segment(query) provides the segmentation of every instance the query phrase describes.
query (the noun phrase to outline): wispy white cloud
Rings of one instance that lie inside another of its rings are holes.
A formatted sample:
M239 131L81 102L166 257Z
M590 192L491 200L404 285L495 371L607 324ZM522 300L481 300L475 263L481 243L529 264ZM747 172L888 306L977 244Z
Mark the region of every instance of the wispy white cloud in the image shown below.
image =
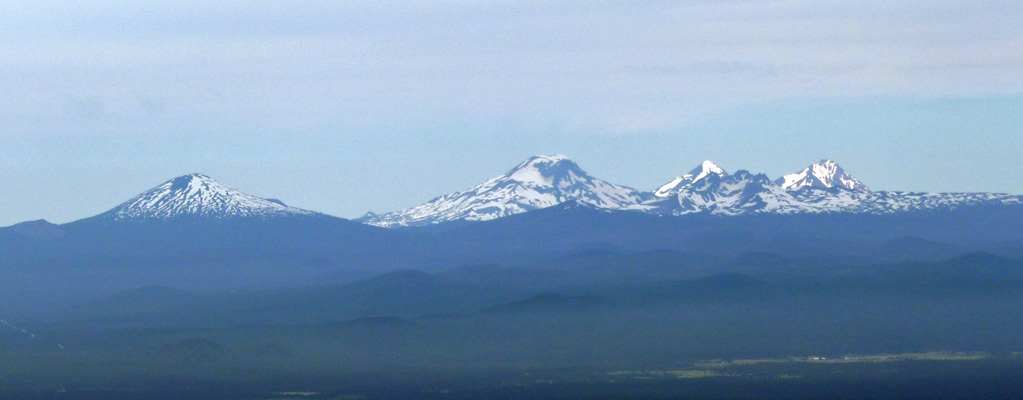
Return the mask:
M60 105L67 98L159 97L165 99L165 111L255 114L281 119L295 111L284 104L301 104L305 117L326 118L339 112L385 119L401 113L455 111L480 113L559 112L568 120L608 121L607 115L689 113L706 112L698 108L680 109L677 103L697 101L725 105L785 98L906 94L913 95L1003 94L1023 92L1023 52L1019 51L1023 34L1014 16L1023 16L1023 5L1008 1L840 1L477 2L473 1L419 2L209 2L167 1L143 6L125 2L51 3L7 3L4 10L9 26L0 42L0 87L28 103ZM203 99L215 91L225 98ZM678 114L677 121L695 117ZM623 131L614 123L607 130Z
M703 132L682 142L711 152L694 156L695 162L714 155L707 147L719 140L707 124L726 114L736 126L720 128L744 133L747 105L785 104L855 98L1009 97L1023 92L1023 5L1019 0L804 0L474 1L470 0L392 1L216 1L174 0L143 2L104 0L77 2L39 0L0 2L0 162L4 172L39 170L39 162L83 176L82 163L107 172L150 162L153 173L179 167L213 173L203 162L231 163L223 170L248 171L252 163L270 164L282 149L311 169L357 169L358 157L382 157L415 169L429 153L432 161L450 160L454 148L468 152L495 146L510 164L526 153L606 146L609 160L630 143L633 154L646 154L639 144L695 128ZM415 185L379 189L340 213L392 209L445 192L487 177L393 176L378 170L364 181L345 175L347 185L396 179L415 180ZM726 139L736 159L755 159L769 139L745 140L732 136ZM336 193L326 193L310 207L332 203ZM825 138L812 146L849 147ZM98 211L115 197L91 205ZM449 166L452 176L465 167Z

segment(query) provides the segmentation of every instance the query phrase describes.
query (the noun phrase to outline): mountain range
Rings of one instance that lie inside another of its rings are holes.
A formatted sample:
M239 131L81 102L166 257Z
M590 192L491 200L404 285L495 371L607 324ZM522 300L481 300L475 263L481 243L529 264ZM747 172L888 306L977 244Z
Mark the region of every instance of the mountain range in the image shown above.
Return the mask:
M295 393L368 393L351 384L393 374L396 382L365 398L404 398L393 391L421 375L424 383L409 392L408 398L470 398L437 390L452 386L437 379L450 371L482 398L529 397L522 389L551 371L571 371L573 379L624 378L608 371L672 371L707 360L792 359L793 355L903 354L934 350L991 352L1008 372L997 381L1016 382L1020 365L1013 357L1023 339L1023 204L1018 196L990 194L931 194L874 191L833 162L824 161L778 179L745 171L730 172L709 161L647 192L598 180L565 156L539 156L475 187L400 212L366 217L367 224L290 206L278 200L250 195L198 173L170 179L97 215L64 224L33 220L0 229L0 377L0 398L278 398ZM819 367L830 378L840 367L861 375L861 366L843 364L798 364L800 375ZM314 375L341 387L310 388ZM512 370L506 381L490 380L495 370ZM593 398L617 396L601 383ZM765 381L760 365L743 379ZM480 382L495 382L501 390L480 392ZM143 391L147 388L185 388L170 394ZM238 396L228 393L224 381L239 386ZM689 380L728 385L717 377ZM675 375L663 375L664 381L681 382Z
M474 188L442 197L407 211L370 217L377 226L294 207L280 201L247 194L199 173L167 180L95 216L63 224L33 221L0 228L0 308L3 318L37 328L39 337L64 338L71 329L79 339L63 343L77 360L96 360L97 349L127 349L101 357L103 366L135 355L160 362L167 354L216 352L229 347L283 342L273 354L299 354L292 360L271 359L271 364L309 365L302 348L319 355L325 343L339 347L325 365L350 359L353 349L366 352L357 364L405 365L407 354L462 348L465 340L478 340L479 348L464 358L470 364L497 348L512 349L535 338L551 344L535 349L542 355L571 343L589 343L573 351L584 366L594 350L631 346L643 357L659 358L669 346L701 340L668 358L724 344L733 349L704 357L758 356L749 343L804 343L808 337L835 344L835 354L911 350L923 342L930 348L971 349L994 343L1000 351L1017 351L1023 274L1023 206L1019 196L988 194L930 194L874 191L833 162L821 162L779 180L746 171L730 172L709 161L647 192L596 179L565 156L537 156ZM44 341L7 335L0 328L0 348L16 352ZM778 354L819 353L821 347L767 346ZM899 346L885 347L890 324L898 323ZM941 341L934 329L957 334L958 342ZM188 338L213 332L225 335L212 342ZM620 332L625 326L631 333L592 339L595 332ZM142 341L155 344L158 353L137 352ZM937 315L945 315L948 322L933 329ZM546 326L559 320L563 328L551 332ZM32 365L59 365L42 357ZM294 340L279 336L294 329ZM47 358L55 349L38 349ZM720 339L737 332L748 336Z
M741 170L731 173L709 160L649 192L611 183L590 175L571 159L561 154L531 157L505 173L469 189L441 196L409 209L381 214L369 213L354 221L369 225L387 228L416 227L468 221L488 221L568 203L603 211L625 211L660 216L709 215L729 216L773 214L862 214L879 215L921 211L941 211L973 206L1023 205L1023 196L992 193L930 193L872 190L832 160L822 160L798 172L773 179L764 174ZM289 206L279 200L257 197L227 186L203 174L189 174L166 181L101 214L68 225L90 222L147 222L197 220L233 220L249 218L260 220L278 220L289 217L303 217L325 220L342 220L325 214ZM43 221L15 225L14 230L53 235L58 234Z
M773 253L796 246L804 256L837 255L864 260L931 259L931 252L917 250L920 246L957 244L946 255L961 250L989 250L1002 255L1016 254L1023 236L1016 223L1023 212L1023 196L966 192L937 194L873 191L833 162L823 161L779 180L745 171L731 173L709 161L647 193L595 178L566 156L532 156L504 174L467 190L443 196L411 209L353 221L286 205L280 201L247 194L199 173L170 179L96 216L60 225L38 220L0 228L0 262L27 287L39 284L54 270L75 269L75 273L92 274L98 289L175 282L181 287L238 287L310 283L327 276L339 280L402 268L433 269L492 263L521 266L588 250L627 251L669 250L724 259L746 253ZM75 280L57 282L68 293L88 287ZM125 276L118 268L138 270Z
M822 160L798 172L774 179L762 174L741 170L731 174L711 161L705 161L689 172L675 178L653 191L646 192L610 183L591 176L570 159L562 155L532 157L506 173L470 189L439 197L410 209L378 215L371 212L357 221L381 227L401 227L431 225L454 221L486 221L547 207L570 201L604 210L631 211L662 215L710 214L715 215L843 213L862 214L886 214L915 211L953 209L959 207L981 205L1023 205L1023 196L985 193L928 193L889 191L873 191L832 160Z

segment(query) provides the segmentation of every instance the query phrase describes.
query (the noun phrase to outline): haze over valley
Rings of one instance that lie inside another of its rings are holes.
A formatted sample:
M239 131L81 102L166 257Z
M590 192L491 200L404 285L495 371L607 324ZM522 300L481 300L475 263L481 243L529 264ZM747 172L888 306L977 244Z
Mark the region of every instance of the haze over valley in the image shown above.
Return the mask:
M356 388L360 396L434 397L437 384L468 398L478 395L460 379L483 380L488 391L537 373L565 386L579 380L621 382L623 392L673 398L675 384L660 379L634 388L628 381L684 369L704 386L742 370L745 362L716 366L712 360L775 359L769 378L788 374L785 369L868 368L847 383L872 387L902 376L883 373L855 360L868 355L901 365L923 362L983 368L998 376L1020 366L1023 282L1023 197L1008 194L874 192L833 161L823 161L777 180L745 171L728 172L709 161L649 192L594 179L566 156L533 156L505 174L468 190L444 196L408 210L348 220L247 194L199 173L174 178L97 215L61 225L36 220L0 228L4 321L0 334L7 355L5 395L47 398L90 393L119 399L141 390L147 396L258 398L280 392L336 393ZM825 382L810 377L802 383L755 389L793 391ZM339 384L362 374L378 374L378 384ZM171 379L185 380L194 390L162 390ZM924 368L920 379L939 379L945 372ZM245 389L224 389L222 378L245 383ZM955 389L972 391L991 382L982 379ZM423 374L452 370L433 385ZM843 364L798 364L827 359L854 360ZM554 393L526 384L527 392L544 397ZM267 376L295 377L266 381Z

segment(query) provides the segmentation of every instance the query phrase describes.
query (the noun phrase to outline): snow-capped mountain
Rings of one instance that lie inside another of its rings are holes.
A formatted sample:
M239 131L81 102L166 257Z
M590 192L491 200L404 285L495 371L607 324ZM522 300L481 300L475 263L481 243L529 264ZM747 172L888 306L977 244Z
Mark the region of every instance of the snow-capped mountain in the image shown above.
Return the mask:
M672 196L655 201L660 202L658 209L663 213L678 215L701 213L732 215L767 212L778 213L794 213L807 208L804 204L776 185L765 174L754 174L741 169L732 175L724 174L711 174L681 188ZM652 206L655 202L647 202Z
M986 205L1014 205L1023 204L1023 196L986 193L921 193L873 191L833 161L824 160L801 171L772 181L766 175L740 171L733 175L721 174L708 174L687 184L678 183L684 181L677 178L662 188L667 195L645 203L655 212L676 215L703 213L719 215L738 215L764 213L785 214L828 213L852 213L885 214L913 211L950 209L967 206ZM671 194L673 187L679 188Z
M199 174L191 174L172 179L137 196L96 217L98 218L120 220L163 220L184 217L200 217L217 219L239 217L273 217L297 215L312 215L317 213L288 206L278 200L261 198L244 193L224 185L205 175Z
M850 175L836 163L830 160L823 160L814 164L797 173L787 175L776 180L775 184L786 190L799 190L805 188L828 190L849 190L861 192L867 192L871 191L865 185L855 178Z
M695 168L688 173L678 177L657 189L653 194L655 197L662 198L668 197L676 194L684 188L691 186L709 176L714 175L721 177L728 176L727 172L717 165L710 161L704 161L701 165Z
M384 227L415 226L461 220L472 221L485 221L574 201L581 205L606 210L628 210L664 215L708 214L719 215L837 213L886 214L913 211L950 209L978 205L1023 205L1023 196L982 193L920 193L873 191L832 160L823 160L800 171L777 179L743 170L730 174L713 162L705 161L688 173L673 179L652 192L644 193L591 177L574 162L562 155L532 157L507 173L470 189L436 198L424 204L406 210L380 215L369 213L356 221Z
M484 221L551 206L572 200L579 203L603 209L622 210L639 210L649 208L640 204L651 196L637 190L612 184L589 175L573 161L563 155L531 157L503 175L491 179L473 188L443 196L409 209L382 215L369 215L360 221L373 225L388 227L425 225L457 220Z

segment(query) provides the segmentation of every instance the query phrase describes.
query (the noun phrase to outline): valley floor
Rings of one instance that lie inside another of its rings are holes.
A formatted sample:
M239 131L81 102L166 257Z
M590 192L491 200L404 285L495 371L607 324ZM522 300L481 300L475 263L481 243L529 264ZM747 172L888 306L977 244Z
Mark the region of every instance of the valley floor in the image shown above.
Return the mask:
M44 384L10 385L0 388L0 397L14 399L170 399L283 400L312 399L327 400L398 399L448 400L461 399L608 399L631 398L658 399L753 399L768 398L833 399L902 398L951 399L964 398L1015 399L1023 388L1020 374L1023 369L1023 357L1016 355L961 354L936 352L925 354L887 355L865 355L862 359L837 362L820 362L809 357L780 359L720 361L716 360L684 364L680 370L606 371L575 368L552 370L511 370L429 371L415 370L299 377L282 375L240 376L231 378L153 377L124 381L118 386Z

